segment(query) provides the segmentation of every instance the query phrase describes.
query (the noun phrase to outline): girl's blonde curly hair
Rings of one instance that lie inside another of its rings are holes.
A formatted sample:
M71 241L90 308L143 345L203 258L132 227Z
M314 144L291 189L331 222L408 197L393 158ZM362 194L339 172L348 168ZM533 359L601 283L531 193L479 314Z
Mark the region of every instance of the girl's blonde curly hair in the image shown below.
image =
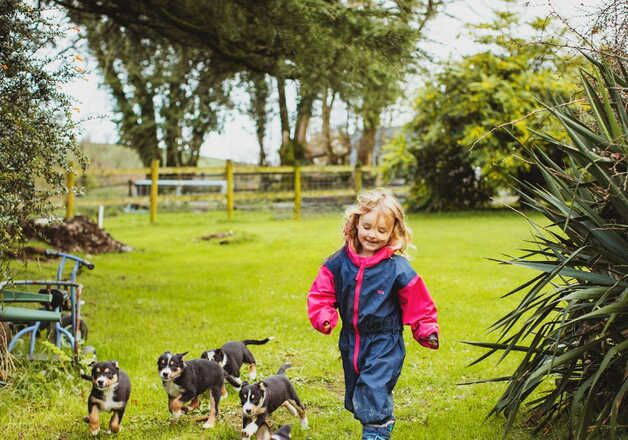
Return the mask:
M348 208L345 213L345 221L343 231L345 241L351 245L357 252L361 252L361 245L359 242L357 229L360 216L366 214L374 209L380 209L385 215L389 215L394 221L394 227L388 245L403 256L407 255L407 249L411 245L412 233L405 220L405 215L402 207L391 191L383 188L377 188L373 190L361 192L357 197L357 203Z

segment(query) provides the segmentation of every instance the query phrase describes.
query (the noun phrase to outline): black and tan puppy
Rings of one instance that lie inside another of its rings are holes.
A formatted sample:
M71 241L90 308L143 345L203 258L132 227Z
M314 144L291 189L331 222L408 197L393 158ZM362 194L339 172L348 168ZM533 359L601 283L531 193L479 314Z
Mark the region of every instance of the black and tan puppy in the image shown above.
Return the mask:
M239 384L235 387L238 389L241 383L240 376L240 370L243 363L249 365L249 380L256 380L256 362L254 356L246 345L262 345L267 343L272 339L268 337L262 340L229 341L219 348L204 351L201 355L201 358L215 361L222 366L226 374Z
M263 381L250 385L244 382L240 391L240 398L242 406L243 420L242 438L251 438L266 422L267 417L278 408L282 406L286 407L294 416L298 415L301 420L301 425L306 430L308 426L308 421L305 413L305 409L296 392L292 384L286 376L285 372L290 366L290 364L284 364L275 375L269 377Z
M218 411L221 395L226 393L224 386L224 376L222 368L216 363L204 359L184 360L185 353L174 354L168 351L158 358L157 364L160 378L163 386L168 396L168 407L173 417L177 418L186 412L200 407L199 396L207 391L210 398L210 414L202 427L207 428L214 427ZM185 402L190 402L190 406L186 406Z
M283 425L276 431L272 435L267 423L259 428L256 434L256 440L291 440L291 425Z
M96 435L100 432L100 422L99 413L102 411L113 412L112 416L109 423L109 432L114 433L118 433L121 428L121 423L131 391L131 385L130 380L127 374L119 368L117 361L106 361L93 364L91 374L92 389L88 399L88 415L83 419L88 423L91 434Z
M291 438L291 425L283 425L271 436L271 440L290 440Z

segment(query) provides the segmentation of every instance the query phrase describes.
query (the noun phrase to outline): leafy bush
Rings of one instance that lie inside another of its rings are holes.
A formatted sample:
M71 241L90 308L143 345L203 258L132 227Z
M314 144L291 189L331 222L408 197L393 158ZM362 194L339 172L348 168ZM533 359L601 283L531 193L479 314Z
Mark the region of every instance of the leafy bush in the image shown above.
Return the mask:
M568 416L570 434L579 440L597 434L605 438L616 438L626 427L628 409L624 400L628 387L628 201L626 190L628 183L628 116L626 112L628 75L620 62L614 70L606 63L591 59L595 73L582 72L580 76L592 114L577 118L565 107L547 109L562 123L572 143L567 144L545 134L538 135L566 155L565 163L557 163L538 148L531 151L532 160L544 177L544 186L521 182L521 197L527 206L545 216L551 223L547 226L540 226L527 217L536 230L531 247L524 256L503 262L538 270L539 274L506 295L526 292L517 307L493 324L492 329L500 333L496 343L471 343L490 349L478 362L497 352L502 352L502 358L514 352L523 352L523 358L511 376L491 380L508 382L508 387L491 412L502 413L508 417L507 429L512 425L521 406L526 400L531 407L530 420L539 429L561 416ZM533 397L532 393L542 385L543 391Z
M475 26L474 38L486 49L455 61L450 61L431 71L419 89L414 105L415 116L404 128L404 140L397 139L385 146L384 164L391 172L414 183L413 207L437 210L474 208L484 206L491 195L508 185L507 175L515 175L526 181L539 181L538 175L530 171L529 163L521 159L521 143L499 127L508 125L517 137L525 142L533 130L542 130L563 141L566 134L561 132L559 123L548 119L546 113L539 111L538 97L555 96L562 101L568 101L576 89L577 67L583 62L580 57L567 57L557 52L551 41L544 41L549 44L535 44L531 38L522 38L521 34L534 34L546 40L549 21L538 19L526 24L524 33L517 14L510 12L496 12L495 21ZM539 139L539 146L548 152L552 144Z
M45 215L52 210L52 197L62 195L65 191L65 176L73 159L82 163L75 137L76 127L71 118L72 101L62 90L63 84L73 79L76 73L67 55L50 53L55 42L64 36L58 25L49 18L51 12L29 6L30 2L10 0L0 3L0 114L0 280L7 276L6 258L4 253L19 240L21 227L30 217Z

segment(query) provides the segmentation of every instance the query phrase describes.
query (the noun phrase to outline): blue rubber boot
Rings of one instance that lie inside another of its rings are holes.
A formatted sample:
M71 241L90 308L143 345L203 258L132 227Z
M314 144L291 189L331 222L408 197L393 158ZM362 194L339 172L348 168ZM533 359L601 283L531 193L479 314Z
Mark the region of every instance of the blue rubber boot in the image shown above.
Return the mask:
M392 431L394 426L395 421L394 419L380 425L363 425L362 440L390 440Z

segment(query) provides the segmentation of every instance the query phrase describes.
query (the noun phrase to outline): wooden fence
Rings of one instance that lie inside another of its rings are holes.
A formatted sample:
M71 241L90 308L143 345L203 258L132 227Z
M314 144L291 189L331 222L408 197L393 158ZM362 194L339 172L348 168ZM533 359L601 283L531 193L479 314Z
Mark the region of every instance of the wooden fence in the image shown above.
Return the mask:
M159 203L167 202L214 201L224 205L228 218L232 218L237 204L245 202L266 201L293 201L295 219L300 219L303 198L351 197L358 193L366 182L366 188L380 185L381 177L377 168L356 166L299 166L261 167L246 165L234 165L229 159L223 167L159 167L158 161L154 161L151 168L123 169L90 169L82 176L67 175L68 192L65 202L66 218L73 217L76 206L144 205L149 207L150 220L153 224L156 220ZM75 180L86 179L100 180L115 178L119 180L125 176L133 178L128 179L128 193L124 196L118 195L102 197L92 195L80 197L75 197ZM213 192L197 192L203 188L214 189ZM192 192L184 195L184 191Z

